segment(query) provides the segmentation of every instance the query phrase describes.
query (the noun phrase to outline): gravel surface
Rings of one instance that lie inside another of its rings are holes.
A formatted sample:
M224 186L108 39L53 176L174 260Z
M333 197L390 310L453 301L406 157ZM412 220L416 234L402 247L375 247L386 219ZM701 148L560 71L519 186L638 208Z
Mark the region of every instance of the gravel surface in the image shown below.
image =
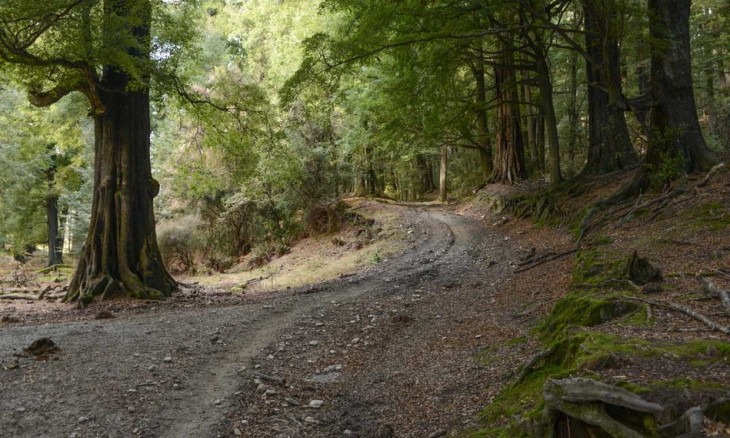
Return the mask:
M409 246L403 254L356 275L312 286L216 305L209 292L189 289L167 303L148 303L133 312L118 312L116 318L94 320L89 310L68 318L81 320L30 325L14 324L0 329L0 437L199 437L236 436L259 437L447 437L474 426L479 412L508 380L519 362L532 353L529 345L504 350L503 342L526 332L525 327L498 298L510 294L503 287L510 278L517 249L509 237L479 221L442 208L383 205L401 215ZM34 340L49 337L57 348L38 355L24 351ZM484 352L495 352L487 361Z

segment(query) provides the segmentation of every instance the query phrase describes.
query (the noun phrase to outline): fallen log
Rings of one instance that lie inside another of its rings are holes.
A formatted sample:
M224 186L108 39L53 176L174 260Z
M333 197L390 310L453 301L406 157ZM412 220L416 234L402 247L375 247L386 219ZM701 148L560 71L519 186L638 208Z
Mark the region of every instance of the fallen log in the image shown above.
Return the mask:
M36 301L38 300L38 296L34 294L8 293L10 294L0 294L0 300L29 300Z

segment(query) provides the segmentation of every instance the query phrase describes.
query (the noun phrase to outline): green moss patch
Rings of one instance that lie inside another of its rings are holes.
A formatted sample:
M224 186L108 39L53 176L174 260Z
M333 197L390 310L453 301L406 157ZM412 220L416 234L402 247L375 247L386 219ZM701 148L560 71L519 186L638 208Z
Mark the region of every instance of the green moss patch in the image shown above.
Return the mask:
M548 317L538 324L536 331L545 342L565 335L571 327L579 326L584 327L592 327L606 322L623 315L636 311L640 308L635 304L615 299L616 294L601 296L595 294L574 292L562 299L557 303Z

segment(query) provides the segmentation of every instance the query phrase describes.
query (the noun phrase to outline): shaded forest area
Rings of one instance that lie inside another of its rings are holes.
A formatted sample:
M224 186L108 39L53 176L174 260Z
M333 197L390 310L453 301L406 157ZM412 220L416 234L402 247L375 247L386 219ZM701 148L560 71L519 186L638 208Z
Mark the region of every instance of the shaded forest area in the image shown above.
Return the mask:
M534 181L542 192L517 212L544 218L589 178L639 167L638 175L610 203L646 192L665 190L689 172L708 171L729 148L728 6L722 1L442 2L288 2L226 1L161 3L136 1L103 8L104 2L58 0L42 6L6 3L1 52L3 63L2 160L7 171L2 175L3 245L18 259L38 244L50 247L49 265L60 264L61 246L74 255L81 251L90 224L97 241L80 257L87 264L104 250L102 227L110 220L101 214L112 199L99 193L100 161L114 154L104 151L103 129L142 130L105 147L120 149L139 147L141 155L151 154L151 163L129 172L136 188L129 201L149 218L137 224L121 225L122 209L114 209L115 222L138 240L154 241L152 207L145 192L155 192L159 240L172 271L225 270L250 253L253 265L285 253L292 242L310 233L335 229L345 219L339 199L344 195L381 196L407 201L468 197L486 184ZM132 266L145 255L156 280L143 286L119 272L106 279L98 272L88 272L74 283L74 289L99 292L119 280L137 294L168 294L173 282L160 265L156 247L129 248ZM105 125L111 99L133 99L134 92L142 92L140 107L127 119L145 123L134 128L122 119ZM107 37L121 25L132 41L112 41ZM100 196L92 207L92 193Z
M498 228L518 218L567 232L569 242L551 247L533 242L513 271L526 274L526 284L550 291L552 298L517 312L522 318L540 314L524 337L504 345L540 347L484 412L488 427L473 436L584 436L676 436L729 422L727 388L721 381L728 359L727 233L730 215L725 164L730 152L730 4L724 0L462 0L282 1L254 0L48 0L42 3L8 0L0 4L0 238L3 277L29 272L24 263L65 282L57 292L65 302L86 306L96 299L122 296L149 299L169 298L180 286L175 277L256 268L286 254L299 240L353 226L368 229L369 221L347 209L345 198L370 197L406 203L460 204L506 215L492 226ZM661 343L636 328L673 326L668 314L678 314L701 327ZM535 284L537 272L549 277L551 263L572 263L569 283ZM700 303L686 302L683 290L704 290ZM668 371L660 373L646 363L657 356ZM618 371L643 379L626 380Z

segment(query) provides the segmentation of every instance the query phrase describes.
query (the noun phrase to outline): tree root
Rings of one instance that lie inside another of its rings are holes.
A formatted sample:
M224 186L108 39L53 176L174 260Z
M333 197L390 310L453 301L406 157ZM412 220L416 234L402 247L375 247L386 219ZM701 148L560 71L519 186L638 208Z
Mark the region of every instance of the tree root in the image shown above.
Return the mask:
M539 362L547 358L551 355L556 351L556 347L554 346L549 349L541 352L535 356L526 364L522 368L520 373L515 381L512 385L513 387L519 385Z
M640 438L648 435L632 428L611 416L605 409L609 406L623 408L624 413L633 411L641 420L648 415L655 418L664 416L665 408L658 404L647 401L628 390L585 378L572 378L562 380L548 379L544 387L543 394L545 402L544 418L554 434L553 424L557 416L561 413L595 428L599 428L610 436L630 438ZM626 420L622 414L621 419Z
M546 257L538 258L538 260L531 264L520 268L515 270L514 273L518 273L527 271L547 262L555 260L578 251L578 248L573 248L569 250L561 253L551 255Z
M611 207L627 201L640 192L643 186L634 181L609 198L598 203L588 210L581 223L577 246L578 248L586 234L592 229L598 226L601 222L605 222L613 219L624 220L640 210L659 204L662 204L652 212L652 218L654 218L665 208L671 203L671 200L687 192L706 186L718 170L725 166L722 162L709 169L710 170L703 179L696 183L688 186L678 187L662 195L648 201L635 205L628 212L617 217L618 214L631 206L628 204L618 208L612 212L606 215L598 222L592 223L594 217L599 213Z
M726 313L730 314L730 295L726 290L721 289L708 279L702 276L696 276L703 284L705 289L709 295L713 297L720 298L722 304L724 308Z
M548 379L543 390L545 405L543 413L542 430L547 432L547 436L607 436L626 438L636 438L650 436L674 437L679 436L700 436L703 430L705 417L713 418L715 407L728 403L725 399L713 404L696 406L687 409L679 418L672 414L673 409L648 401L626 389L585 378L570 378L562 380ZM573 420L562 424L558 422L561 414ZM560 426L567 427L568 430L559 430Z
M637 301L658 307L668 308L685 314L703 323L713 330L718 331L727 335L730 335L730 327L720 325L700 313L679 304L659 302L636 297L624 296L621 298L631 301Z

